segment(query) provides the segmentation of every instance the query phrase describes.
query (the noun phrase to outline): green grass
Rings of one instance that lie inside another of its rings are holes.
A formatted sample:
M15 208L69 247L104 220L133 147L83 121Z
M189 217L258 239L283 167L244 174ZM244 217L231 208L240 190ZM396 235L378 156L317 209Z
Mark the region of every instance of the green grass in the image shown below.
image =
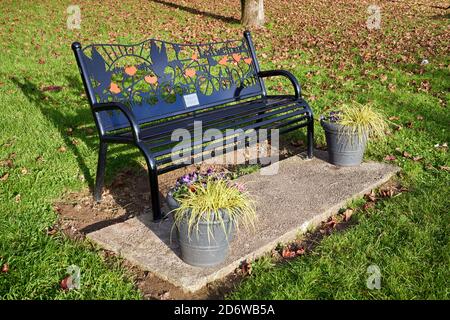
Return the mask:
M374 143L369 146L367 158L381 161L390 153L398 158L393 162L402 168L401 182L410 188L410 192L378 204L371 214L355 216L360 222L349 230L326 238L311 254L280 266L274 266L269 262L259 263L252 274L230 297L235 298L387 298L449 298L449 258L448 254L449 172L440 168L450 166L448 151L433 147L449 141L448 127L450 120L448 109L450 78L445 41L446 20L431 18L436 13L424 5L417 9L420 14L390 19L402 4L383 6L383 28L379 33L356 29L365 20L366 4L361 1L351 6L340 1L332 3L345 12L337 16L328 2L307 1L297 4L274 1L266 3L266 16L270 22L267 30L256 30L253 34L263 69L282 67L292 71L300 80L304 94L318 116L325 110L353 100L363 103L370 102L388 117L396 116L403 128L387 138L387 143ZM244 29L235 22L192 13L153 2L140 3L121 1L99 6L97 1L79 1L82 17L81 29L72 31L66 28L68 1L47 1L33 2L8 0L0 3L0 147L0 222L0 265L9 264L9 272L0 274L0 299L137 299L142 296L134 286L132 275L121 267L119 260L106 261L87 241L72 241L59 233L49 237L46 232L58 218L51 204L68 192L80 190L94 183L98 138L70 47L71 42L77 40L85 44L96 42L137 42L153 37L176 42L200 42L214 39L237 38ZM143 160L135 150L118 145L108 159L107 180L126 167L142 165ZM238 2L196 0L188 5L199 10L239 19ZM81 267L81 289L65 292L58 288L70 264ZM372 264L379 265L382 276L381 290L366 290L367 267ZM276 79L267 84L272 91L289 83ZM316 143L324 144L323 130L316 126ZM418 162L401 156L402 151L424 158ZM63 86L62 91L42 91L48 85ZM305 137L302 131L289 135L295 139ZM424 56L431 62L420 68L419 63ZM364 58L367 52L373 52L371 58Z

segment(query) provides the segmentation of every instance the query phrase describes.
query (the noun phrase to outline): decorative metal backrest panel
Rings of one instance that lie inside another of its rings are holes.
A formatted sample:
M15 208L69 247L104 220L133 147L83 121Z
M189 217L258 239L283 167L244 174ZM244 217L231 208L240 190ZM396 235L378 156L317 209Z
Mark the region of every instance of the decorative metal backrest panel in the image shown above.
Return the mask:
M167 116L186 112L202 108L262 94L262 89L255 70L255 63L252 59L250 49L247 42L245 39L216 43L189 45L174 44L151 39L135 45L91 45L84 48L82 52L88 84L96 96L91 99L97 102L121 101L130 108L140 124ZM102 112L100 119L105 130L120 129L128 124L124 116L115 110L114 112Z

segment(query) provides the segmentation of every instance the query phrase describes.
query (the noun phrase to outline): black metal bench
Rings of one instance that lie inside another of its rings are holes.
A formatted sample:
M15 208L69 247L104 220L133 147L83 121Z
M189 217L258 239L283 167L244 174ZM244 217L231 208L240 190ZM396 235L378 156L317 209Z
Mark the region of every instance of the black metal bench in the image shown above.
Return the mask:
M203 129L216 128L223 130L230 128L253 129L279 129L280 134L307 126L307 156L313 157L313 112L301 96L300 84L290 72L282 70L260 71L250 33L246 31L242 39L206 44L175 44L152 39L133 45L107 44L95 44L82 48L80 43L74 42L72 46L98 131L100 140L99 156L94 196L97 201L101 199L108 143L135 144L144 155L148 168L153 215L155 221L162 217L160 206L158 183L158 174L184 166L188 162L174 163L170 156L173 152L172 130L182 128L193 131L194 121L202 121ZM294 95L267 95L263 77L282 76L291 80ZM204 146L193 147L189 156L193 159L205 150ZM233 145L231 151L236 149L232 137L220 143ZM229 148L224 148L222 152L229 152Z

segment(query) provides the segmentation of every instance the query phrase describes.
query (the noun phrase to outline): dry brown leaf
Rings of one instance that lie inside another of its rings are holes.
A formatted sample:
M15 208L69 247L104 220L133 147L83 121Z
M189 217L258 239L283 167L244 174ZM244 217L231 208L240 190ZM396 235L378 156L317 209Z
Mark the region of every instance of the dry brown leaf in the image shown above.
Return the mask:
M4 273L8 273L10 268L9 269L9 265L6 263L2 265L1 272Z
M0 176L0 181L6 181L9 177L9 173L7 172L5 173L4 174Z
M1 161L1 166L6 167L12 168L13 166L13 161L11 159L8 159Z
M296 254L295 251L291 251L288 247L284 247L286 248L283 248L282 253L282 257L285 258L291 258L295 257Z
M393 155L386 155L384 159L386 161L392 161L396 160L396 157Z
M407 158L412 158L412 155L406 151L404 151L403 154L404 157Z
M375 190L371 190L369 193L365 194L364 198L368 201L373 202L377 201L376 200L376 195L374 191Z
M243 275L251 275L252 271L252 264L246 260L245 260L241 263L240 267L240 271L241 271Z
M346 209L343 214L344 221L348 221L351 219L351 215L352 216L354 211L352 210L354 209Z
M64 88L61 86L49 85L51 86L46 86L42 87L41 91L45 92L48 91L60 91Z

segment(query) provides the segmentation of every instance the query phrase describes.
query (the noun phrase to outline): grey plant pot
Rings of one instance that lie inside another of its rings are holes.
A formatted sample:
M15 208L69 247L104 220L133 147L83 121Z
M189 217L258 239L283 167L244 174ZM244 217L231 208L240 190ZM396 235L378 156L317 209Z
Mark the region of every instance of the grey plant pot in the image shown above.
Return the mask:
M354 133L349 132L348 128L339 124L322 120L321 119L321 124L325 131L329 161L331 163L338 166L357 166L361 164L367 143L367 134L365 134L361 137Z
M171 211L179 207L179 203L174 199L173 194L173 189L170 189L168 192L166 199L166 201Z
M208 267L217 265L224 261L228 254L229 250L229 244L234 234L235 227L228 217L226 210L223 210L217 213L222 215L224 222L224 226L218 221L214 221L209 222L203 221L199 221L198 230L195 226L189 234L187 220L189 213L186 213L186 219L176 225L176 229L181 252L181 257L184 262L191 265L199 267ZM172 197L172 193L169 191L167 198L170 207L174 209L178 207L178 202Z

